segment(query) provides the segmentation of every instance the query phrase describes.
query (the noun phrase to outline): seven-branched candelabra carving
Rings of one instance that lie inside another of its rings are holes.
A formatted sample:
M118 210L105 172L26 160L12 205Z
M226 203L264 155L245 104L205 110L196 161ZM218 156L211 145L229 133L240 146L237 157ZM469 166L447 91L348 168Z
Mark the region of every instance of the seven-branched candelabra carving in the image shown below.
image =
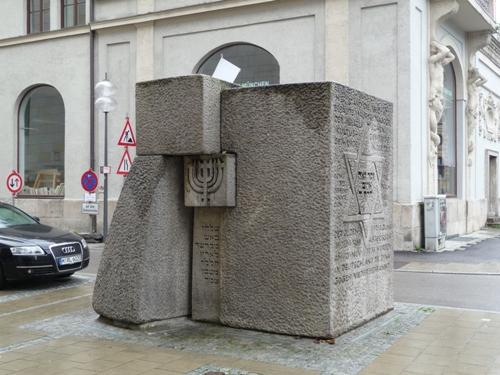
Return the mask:
M188 167L188 181L191 189L202 196L201 200L205 202L209 205L210 200L209 195L213 194L220 188L224 174L224 162L222 158L214 157L215 158L199 159L195 159Z
M233 154L225 154L209 155L187 156L184 158L185 190L185 204L189 207L234 207L236 203L235 200L235 180L236 156Z

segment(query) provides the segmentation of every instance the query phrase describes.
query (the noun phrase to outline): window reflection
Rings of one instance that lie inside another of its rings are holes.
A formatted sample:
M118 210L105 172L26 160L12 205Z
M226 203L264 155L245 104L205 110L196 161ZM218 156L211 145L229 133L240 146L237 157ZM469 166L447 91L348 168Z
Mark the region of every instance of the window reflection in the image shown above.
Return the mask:
M213 53L199 66L198 73L201 74L212 75L222 55L227 60L241 69L236 79L235 83L245 87L250 87L265 86L273 84L278 84L280 80L280 69L277 60L267 51L259 47L249 44L234 44L220 49Z
M32 90L26 95L21 104L19 115L19 166L20 172L24 177L24 187L20 195L37 195L64 196L64 159L65 149L64 142L65 128L64 124L65 118L65 113L63 101L57 90L49 86L41 86Z
M438 133L441 139L441 142L438 148L438 190L439 194L445 194L449 196L457 196L457 146L456 137L457 133L456 124L456 82L455 73L452 64L449 64L444 67L444 78L443 101L444 111L441 119L438 125Z

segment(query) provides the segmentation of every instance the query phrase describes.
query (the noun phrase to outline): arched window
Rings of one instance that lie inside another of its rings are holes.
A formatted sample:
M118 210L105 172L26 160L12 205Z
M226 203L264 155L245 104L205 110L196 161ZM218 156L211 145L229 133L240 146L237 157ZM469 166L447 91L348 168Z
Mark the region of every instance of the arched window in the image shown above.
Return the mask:
M257 46L249 44L234 44L218 49L207 57L199 66L197 73L201 74L212 75L222 57L226 60L242 69L236 78L235 83L245 87L250 87L265 86L273 84L278 84L280 81L280 69L277 60L267 51Z
M444 108L442 117L438 125L438 133L441 139L441 142L438 148L438 190L440 194L445 194L448 196L457 196L457 132L456 109L456 77L452 64L447 64L444 68L443 108Z
M39 86L29 91L22 100L19 111L19 148L18 152L19 164L19 170L24 178L24 187L21 195L36 196L64 196L64 190L65 118L64 104L61 96L57 90L50 86Z

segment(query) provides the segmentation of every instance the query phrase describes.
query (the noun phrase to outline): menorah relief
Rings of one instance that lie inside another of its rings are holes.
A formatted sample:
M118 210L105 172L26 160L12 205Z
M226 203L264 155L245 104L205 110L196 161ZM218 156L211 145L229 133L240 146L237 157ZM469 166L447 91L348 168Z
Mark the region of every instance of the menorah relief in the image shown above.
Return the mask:
M205 155L185 157L184 162L185 190L185 205L189 207L235 207L235 155L229 154L222 154L220 155Z

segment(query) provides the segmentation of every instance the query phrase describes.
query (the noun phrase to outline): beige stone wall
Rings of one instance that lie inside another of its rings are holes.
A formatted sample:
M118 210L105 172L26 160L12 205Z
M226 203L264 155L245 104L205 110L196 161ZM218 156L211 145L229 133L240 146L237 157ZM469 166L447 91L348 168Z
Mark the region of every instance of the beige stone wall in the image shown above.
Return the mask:
M482 228L486 225L487 215L487 199L481 199L479 200L471 200L467 201L467 216L468 214L467 223L467 233L473 232L478 230Z
M40 218L42 224L73 231L80 233L87 233L91 232L91 222L89 214L81 214L82 201L78 200L52 199L16 199L15 204L16 206L29 214ZM98 232L102 234L102 216L103 204L101 200L99 203L98 228ZM110 222L116 205L116 201L109 201L109 214Z
M411 204L406 204L394 203L393 207L394 221L394 248L396 251L407 250L413 250L423 248L423 207L421 203Z
M446 200L447 208L447 236L451 236L456 235L463 234L467 232L466 201L461 199L453 198L449 198Z

